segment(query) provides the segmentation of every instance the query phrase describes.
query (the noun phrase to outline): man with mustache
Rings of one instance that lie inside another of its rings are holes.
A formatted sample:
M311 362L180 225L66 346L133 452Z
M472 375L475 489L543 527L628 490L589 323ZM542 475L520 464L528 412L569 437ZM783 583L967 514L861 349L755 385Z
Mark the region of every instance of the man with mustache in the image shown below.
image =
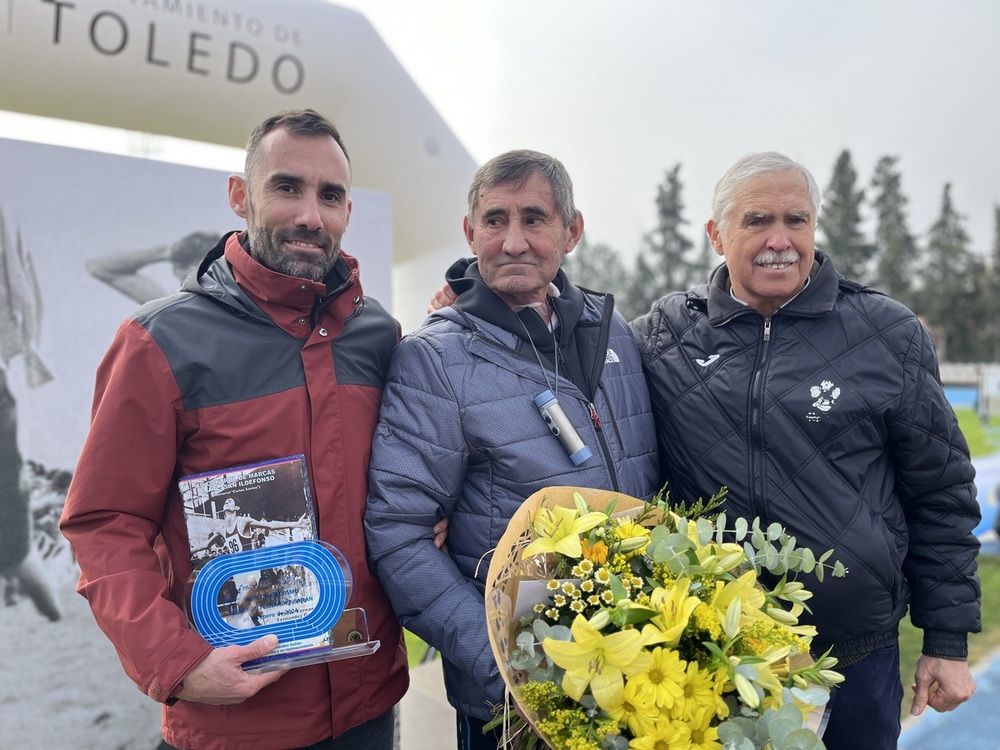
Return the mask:
M968 633L980 631L980 593L976 572L977 540L972 532L980 518L968 447L940 385L935 351L927 332L911 311L876 291L839 277L829 256L814 250L820 191L806 168L777 153L762 153L740 159L717 184L707 230L714 248L725 260L704 287L666 295L632 325L644 360L660 448L674 500L691 500L728 485L727 515L780 523L818 555L829 549L848 567L849 575L809 586L816 593L803 620L818 626L814 652L831 648L847 680L834 693L824 743L831 750L895 748L900 729L899 711L903 693L899 675L898 624L909 608L912 622L923 631L923 652L915 672L913 715L927 707L949 711L970 697L975 687L966 662Z
M400 627L379 584L367 569L362 520L366 500L368 457L390 353L398 341L399 327L378 302L362 293L357 260L340 250L351 212L351 166L340 135L331 123L310 109L271 116L250 135L244 176L229 177L229 203L248 228L224 237L174 295L148 303L122 324L99 370L91 426L66 503L61 526L81 566L78 591L88 599L98 623L114 643L126 672L150 698L163 703L163 733L167 744L181 748L291 748L389 750L393 745L393 708L405 692L408 678ZM306 458L318 534L347 557L353 576L350 605L365 609L370 635L382 648L368 656L261 674L244 673L240 665L273 651L279 639L268 634L245 646L212 647L189 625L186 611L192 570L178 477L301 454Z
M505 690L487 636L484 593L489 557L515 511L527 496L550 485L571 485L611 489L646 499L655 492L658 467L652 421L641 364L631 332L608 295L575 288L561 269L563 258L577 246L583 231L583 215L575 208L571 179L559 160L536 151L518 150L495 156L476 173L469 191L464 232L476 262L453 265L448 278L458 299L401 342L393 357L372 451L370 496L365 522L372 564L404 625L442 652L447 696L457 712L457 739L460 750L500 747L500 730L482 734ZM539 408L550 399L554 395L565 419L560 438L551 432ZM435 548L430 529L442 519L450 519L447 555Z

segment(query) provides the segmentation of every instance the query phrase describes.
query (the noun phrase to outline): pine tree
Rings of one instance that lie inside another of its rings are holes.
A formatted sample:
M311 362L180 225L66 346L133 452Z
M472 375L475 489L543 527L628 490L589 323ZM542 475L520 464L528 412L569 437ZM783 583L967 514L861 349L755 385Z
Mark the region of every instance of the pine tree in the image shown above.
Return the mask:
M596 291L610 293L616 297L616 310L619 300L627 294L630 282L628 272L618 252L605 243L589 244L585 235L578 245L565 259L562 266L572 284Z
M927 247L928 261L924 286L918 304L931 324L941 327L944 339L939 355L948 361L975 361L982 360L986 342L979 323L988 317L986 306L985 263L970 252L968 247L970 239L964 227L964 218L954 208L951 197L951 184L946 184L943 191L940 215L928 232Z
M628 321L649 311L653 303L662 296L650 282L654 273L644 251L640 251L636 258L634 269L630 276L628 291L624 299L618 300L616 297L616 307Z
M824 196L823 210L819 219L819 229L823 237L821 248L831 256L839 272L848 279L864 282L868 280L868 267L872 249L866 241L861 229L861 207L864 201L865 193L863 188L856 188L857 176L849 151L845 149L839 156L835 164L832 178Z
M908 227L906 206L908 201L901 188L901 175L897 168L898 157L884 156L877 163L872 181L872 188L876 191L872 201L876 216L874 242L875 270L873 284L890 296L906 304L911 304L914 271L919 258L919 252L915 240Z
M691 240L683 233L682 228L687 222L683 217L682 184L678 175L682 164L678 163L665 173L664 181L658 186L656 199L657 223L655 229L646 235L645 242L649 255L648 265L653 274L648 279L652 299L656 299L668 292L686 289L692 276L690 264L686 256L693 246Z
M700 250L690 265L691 273L690 281L688 287L694 287L707 282L713 270L722 262L722 258L717 254L709 239L707 232L702 232L702 242Z
M990 294L990 300L992 304L991 317L993 326L992 335L993 344L992 353L992 361L1000 364L1000 204L994 204L994 234L991 252L991 270L990 277L991 281Z

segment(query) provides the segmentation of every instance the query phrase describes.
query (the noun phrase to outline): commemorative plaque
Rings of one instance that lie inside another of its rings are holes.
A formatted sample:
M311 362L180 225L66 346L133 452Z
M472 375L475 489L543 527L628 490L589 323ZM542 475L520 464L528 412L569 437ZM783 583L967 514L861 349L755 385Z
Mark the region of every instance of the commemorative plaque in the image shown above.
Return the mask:
M213 646L244 645L270 633L279 637L279 646L265 657L242 665L246 671L265 672L375 653L381 643L370 639L364 609L345 607L351 596L352 574L346 559L336 548L318 539L304 455L299 455L184 477L180 481L192 563L192 575L189 617L200 634Z

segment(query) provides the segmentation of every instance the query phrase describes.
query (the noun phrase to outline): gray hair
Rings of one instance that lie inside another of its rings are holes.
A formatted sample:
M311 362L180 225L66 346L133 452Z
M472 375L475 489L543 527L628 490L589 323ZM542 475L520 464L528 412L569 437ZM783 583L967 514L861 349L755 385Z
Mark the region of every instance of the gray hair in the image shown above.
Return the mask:
M482 193L497 186L511 184L521 187L532 175L537 174L546 179L552 189L556 210L562 217L564 225L568 227L575 219L578 213L574 203L572 182L564 166L558 159L540 152L529 150L512 150L491 159L478 170L473 179L468 196L468 219L472 221L477 202Z
M791 170L796 171L803 175L806 179L815 214L818 216L822 199L821 191L811 173L804 166L777 152L765 152L746 155L736 162L722 177L716 185L712 200L712 219L720 228L724 227L729 214L735 207L737 190L745 182L760 175Z

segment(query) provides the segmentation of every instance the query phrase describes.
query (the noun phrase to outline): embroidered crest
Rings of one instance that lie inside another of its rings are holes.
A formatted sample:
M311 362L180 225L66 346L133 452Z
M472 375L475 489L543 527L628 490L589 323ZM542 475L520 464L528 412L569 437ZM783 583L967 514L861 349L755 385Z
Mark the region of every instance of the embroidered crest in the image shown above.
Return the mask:
M814 399L812 405L813 411L807 412L806 419L810 421L817 422L827 414L834 406L841 393L841 389L835 385L832 381L824 380L818 385L810 386L810 396Z

